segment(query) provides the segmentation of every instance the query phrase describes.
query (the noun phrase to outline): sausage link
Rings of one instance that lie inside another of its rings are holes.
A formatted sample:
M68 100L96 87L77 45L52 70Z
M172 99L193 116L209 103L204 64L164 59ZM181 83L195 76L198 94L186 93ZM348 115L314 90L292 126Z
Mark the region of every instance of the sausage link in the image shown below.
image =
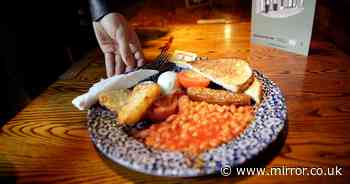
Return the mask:
M207 88L191 87L187 89L187 94L192 100L199 101L205 101L209 103L223 105L232 105L230 104L239 105L250 105L251 103L251 99L248 95L239 93L237 94L232 93L225 90L220 90Z

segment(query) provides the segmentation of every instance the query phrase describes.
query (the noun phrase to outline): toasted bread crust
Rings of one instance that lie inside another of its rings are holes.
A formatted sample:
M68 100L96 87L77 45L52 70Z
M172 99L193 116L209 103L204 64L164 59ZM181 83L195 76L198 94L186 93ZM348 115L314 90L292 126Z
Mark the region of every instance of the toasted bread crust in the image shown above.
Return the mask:
M248 95L254 100L256 104L260 104L262 99L262 85L260 81L258 79L254 77L253 80L254 78L253 82L245 92L244 90L244 94Z
M191 62L191 69L201 74L212 81L218 84L231 91L236 92L243 91L248 88L252 81L253 74L251 69L246 61L239 59L217 59L215 60L203 60L199 61Z
M246 82L241 85L240 84L237 92L239 93L242 93L246 90L253 84L255 76L254 78L254 75L251 75L251 76Z

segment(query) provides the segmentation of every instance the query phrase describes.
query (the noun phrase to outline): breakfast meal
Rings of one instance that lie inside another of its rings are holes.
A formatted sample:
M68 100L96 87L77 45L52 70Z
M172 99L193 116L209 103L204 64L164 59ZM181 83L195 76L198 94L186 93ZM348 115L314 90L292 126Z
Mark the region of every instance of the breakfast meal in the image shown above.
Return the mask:
M132 87L125 89L114 89L101 92L98 96L99 104L115 113L118 124L132 126L146 119L150 126L129 134L150 147L156 149L172 151L178 151L194 156L225 143L239 136L254 118L254 106L260 105L262 98L262 84L255 76L249 65L246 61L239 59L218 59L216 60L200 60L188 62L173 62L183 69L179 71L168 71L161 73L156 82L150 81L144 81L139 83Z

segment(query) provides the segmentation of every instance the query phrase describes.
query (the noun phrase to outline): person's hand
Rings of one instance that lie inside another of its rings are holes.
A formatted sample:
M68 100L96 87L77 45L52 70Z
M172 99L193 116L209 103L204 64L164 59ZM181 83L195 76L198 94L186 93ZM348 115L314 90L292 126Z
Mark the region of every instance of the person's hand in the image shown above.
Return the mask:
M97 40L102 51L104 53L106 69L107 77L120 74L126 72L132 71L136 67L142 66L144 63L144 58L139 40L135 32L128 24L125 18L121 14L115 13L110 13L106 15L98 22L93 22L93 25Z

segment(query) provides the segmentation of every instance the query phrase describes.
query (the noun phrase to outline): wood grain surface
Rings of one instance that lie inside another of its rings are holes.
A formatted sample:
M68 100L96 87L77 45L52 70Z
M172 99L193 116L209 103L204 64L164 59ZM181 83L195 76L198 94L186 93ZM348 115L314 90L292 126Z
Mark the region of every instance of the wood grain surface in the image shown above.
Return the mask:
M343 168L343 176L236 176L224 177L219 175L195 178L181 179L158 177L154 177L135 172L118 165L112 163L97 152L90 140L86 125L86 112L81 112L74 108L71 103L72 99L86 90L95 82L105 75L103 59L98 49L92 51L81 61L52 85L16 116L1 128L0 137L0 183L10 182L25 183L157 183L298 183L348 183L350 173L350 57L330 44L314 39L309 57L301 56L266 47L250 44L250 23L234 23L236 24L194 25L181 25L169 27L169 32L164 36L144 41L143 46L147 60L153 60L159 53L159 48L171 36L175 37L171 49L180 49L195 52L210 59L226 57L239 57L249 60L252 67L262 72L280 86L287 100L288 112L288 127L285 139L281 138L276 146L270 148L256 159L249 163L248 167L333 167L338 166Z

